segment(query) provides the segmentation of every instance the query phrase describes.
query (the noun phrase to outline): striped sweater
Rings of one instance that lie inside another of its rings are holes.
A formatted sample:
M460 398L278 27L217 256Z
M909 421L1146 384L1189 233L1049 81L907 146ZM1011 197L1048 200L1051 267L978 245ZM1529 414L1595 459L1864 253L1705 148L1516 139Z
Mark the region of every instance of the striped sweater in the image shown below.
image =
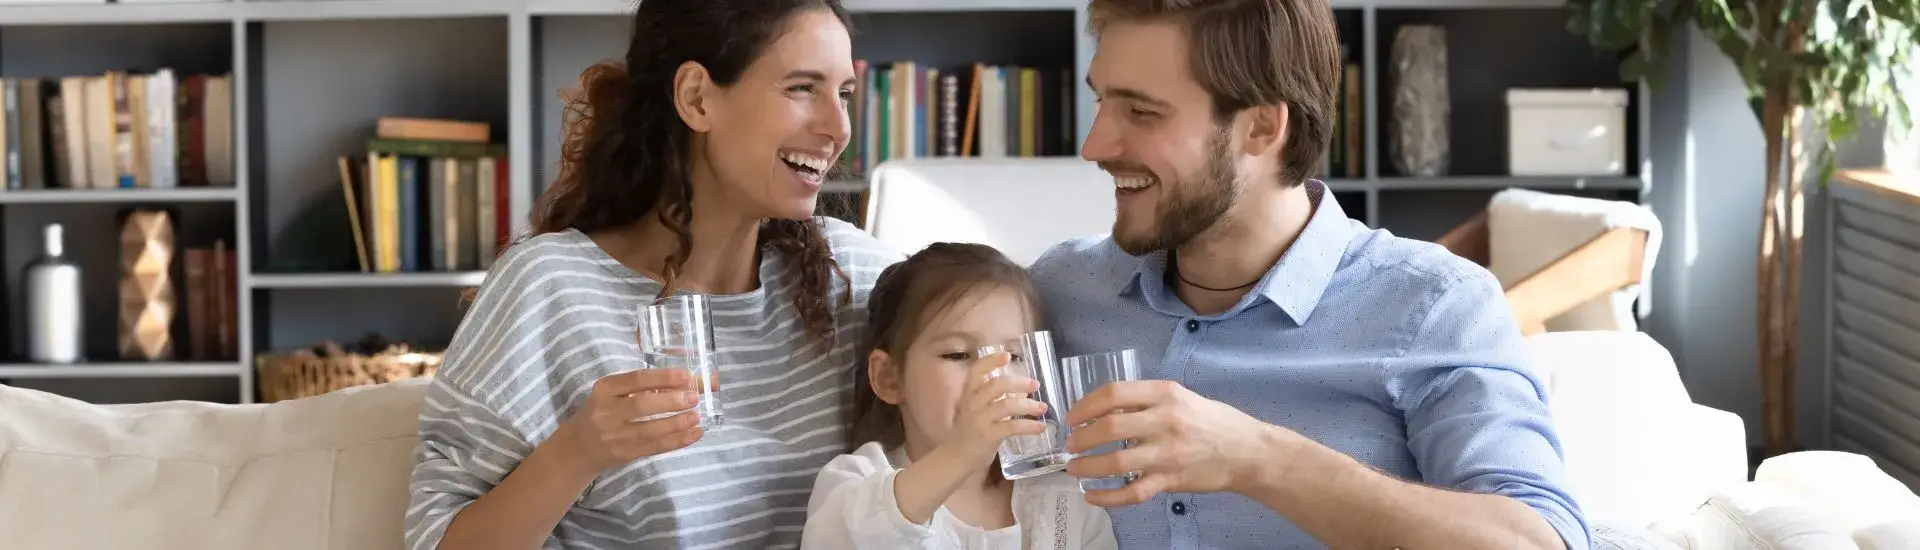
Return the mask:
M727 421L694 445L603 472L580 497L546 541L545 548L797 548L815 474L830 460L846 451L844 410L859 357L867 294L882 268L903 258L848 223L820 217L837 262L851 280L851 288L835 279L833 304L851 290L851 305L836 309L836 336L827 354L807 334L792 299L799 282L786 271L786 259L771 251L762 255L757 291L709 298L720 362L720 397ZM496 484L586 398L597 378L638 367L633 312L639 301L656 295L660 284L621 265L576 230L540 235L510 249L493 268L456 333L424 405L405 534L412 550L434 549L454 516Z

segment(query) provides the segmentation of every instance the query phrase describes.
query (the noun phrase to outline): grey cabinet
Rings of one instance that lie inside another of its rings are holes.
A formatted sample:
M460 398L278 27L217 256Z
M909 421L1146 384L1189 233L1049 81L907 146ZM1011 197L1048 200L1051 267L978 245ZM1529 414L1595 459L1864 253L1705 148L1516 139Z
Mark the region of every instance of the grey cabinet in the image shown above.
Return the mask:
M1848 173L1833 181L1828 216L1832 240L1825 262L1829 284L1829 399L1828 420L1832 448L1871 456L1883 470L1912 487L1920 487L1920 182L1900 182L1882 173Z

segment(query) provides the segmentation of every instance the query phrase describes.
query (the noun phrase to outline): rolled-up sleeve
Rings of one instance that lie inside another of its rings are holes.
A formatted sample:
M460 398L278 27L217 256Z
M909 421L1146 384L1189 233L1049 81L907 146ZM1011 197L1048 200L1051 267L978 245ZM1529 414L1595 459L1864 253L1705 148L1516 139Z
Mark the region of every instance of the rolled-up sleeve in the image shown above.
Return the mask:
M1467 492L1503 495L1529 506L1557 531L1569 548L1589 548L1590 527L1568 486L1563 450L1550 414L1545 385L1528 360L1521 335L1498 284L1489 273L1473 272L1436 289L1430 296L1419 331L1393 365L1397 403L1406 421L1409 448L1426 484Z

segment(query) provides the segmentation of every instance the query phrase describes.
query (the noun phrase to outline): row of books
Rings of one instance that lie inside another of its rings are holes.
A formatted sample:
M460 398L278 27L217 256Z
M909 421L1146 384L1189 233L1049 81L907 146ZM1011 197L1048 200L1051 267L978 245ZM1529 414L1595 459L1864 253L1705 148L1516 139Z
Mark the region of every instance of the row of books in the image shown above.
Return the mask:
M854 66L861 79L849 110L854 135L840 167L857 175L892 158L975 157L993 158L1073 155L1076 129L1074 114L1075 81L1072 70L981 64L951 68L933 67L909 60L880 64L857 59Z
M168 68L149 72L110 71L101 75L48 78L0 78L0 169L6 189L170 188L184 186L231 186L233 182L232 78L228 75L176 74Z
M854 134L840 167L855 175L864 175L871 167L895 158L958 157L994 158L1075 155L1077 133L1075 99L1078 83L1071 69L1050 70L1027 67L980 64L958 68L931 67L907 60L879 65L858 59L854 63L861 80L849 109ZM1320 177L1356 178L1364 175L1364 143L1368 129L1364 115L1363 72L1357 63L1345 64L1329 147L1321 162Z
M362 154L341 156L337 162L361 271L379 273L487 270L505 244L509 231L509 162L504 146L488 142L488 124L464 121L385 118Z

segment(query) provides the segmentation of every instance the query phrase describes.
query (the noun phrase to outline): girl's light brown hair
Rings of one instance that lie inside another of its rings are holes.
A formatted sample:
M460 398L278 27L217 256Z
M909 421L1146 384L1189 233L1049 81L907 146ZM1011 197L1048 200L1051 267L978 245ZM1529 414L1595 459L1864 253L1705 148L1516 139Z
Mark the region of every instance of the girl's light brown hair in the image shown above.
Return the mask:
M864 350L883 350L898 362L904 360L911 344L920 331L957 303L982 291L1008 288L1019 294L1027 306L1029 320L1037 321L1041 316L1038 296L1026 271L994 248L985 245L961 243L936 243L883 271L868 297L868 319ZM869 441L877 441L889 449L904 444L905 427L899 408L880 399L872 389L867 365L863 361L855 376L848 446L850 451ZM996 480L1000 469L997 465L992 469ZM900 376L912 376L902 370Z

